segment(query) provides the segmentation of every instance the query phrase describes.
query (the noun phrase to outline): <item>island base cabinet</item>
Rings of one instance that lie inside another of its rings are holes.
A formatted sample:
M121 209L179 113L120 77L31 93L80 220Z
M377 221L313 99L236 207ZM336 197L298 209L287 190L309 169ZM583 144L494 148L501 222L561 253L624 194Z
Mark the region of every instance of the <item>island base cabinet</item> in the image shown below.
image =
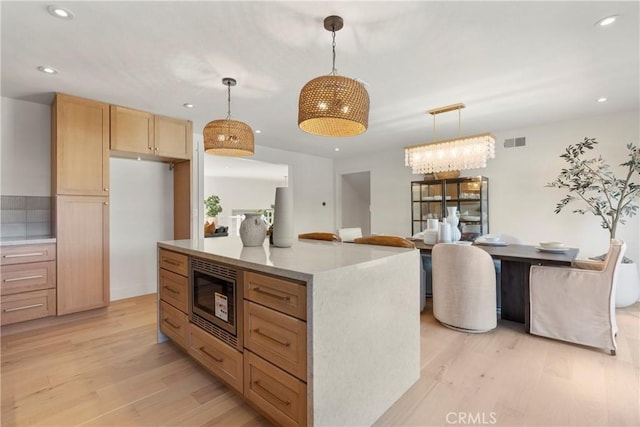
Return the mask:
M278 424L284 426L305 426L307 418L306 409L307 390L306 384L293 376L283 371L249 351L245 350L244 359L244 392L245 398Z
M189 324L187 315L164 301L160 301L160 312L159 316L160 330L177 344L187 351L188 348L189 331L188 328Z
M193 324L189 324L189 354L196 360L206 369L228 384L230 386L242 394L243 388L243 354L209 334Z
M56 315L56 289L47 289L35 291L19 293L0 297L0 306L2 307L1 316L1 325L5 325Z

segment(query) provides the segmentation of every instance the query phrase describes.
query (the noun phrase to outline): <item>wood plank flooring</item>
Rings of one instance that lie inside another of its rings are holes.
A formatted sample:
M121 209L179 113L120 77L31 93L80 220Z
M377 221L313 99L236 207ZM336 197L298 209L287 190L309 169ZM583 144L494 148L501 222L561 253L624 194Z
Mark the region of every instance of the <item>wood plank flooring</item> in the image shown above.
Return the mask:
M212 377L170 343L156 344L156 295L149 295L115 302L99 315L33 331L20 331L1 337L1 426L266 426L271 425L224 385ZM421 379L376 422L380 426L498 425L503 426L640 426L640 303L618 310L618 355L614 357L603 351L524 334L522 325L500 321L497 329L487 334L466 334L444 328L432 317L430 302L421 317Z

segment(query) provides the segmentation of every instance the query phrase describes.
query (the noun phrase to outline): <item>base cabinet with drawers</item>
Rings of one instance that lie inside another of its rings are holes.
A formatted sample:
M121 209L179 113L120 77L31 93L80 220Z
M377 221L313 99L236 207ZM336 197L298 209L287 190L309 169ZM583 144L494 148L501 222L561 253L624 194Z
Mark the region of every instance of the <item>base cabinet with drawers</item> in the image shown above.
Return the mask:
M238 322L244 335L240 351L193 323L189 322L189 256L159 248L159 328L167 337L184 350L206 370L217 377L239 393L264 415L279 425L286 426L307 426L307 330L306 287L304 283L250 271L238 270L243 279L237 282L243 292L235 293L240 297L236 304L242 304L243 322Z
M2 253L0 270L2 279L0 289L1 324L4 325L56 315L56 244L42 244L7 246L1 248Z
M187 350L189 346L188 297L188 256L163 249L159 249L158 255L159 263L158 281L159 291L159 315L158 322L160 330L182 348Z

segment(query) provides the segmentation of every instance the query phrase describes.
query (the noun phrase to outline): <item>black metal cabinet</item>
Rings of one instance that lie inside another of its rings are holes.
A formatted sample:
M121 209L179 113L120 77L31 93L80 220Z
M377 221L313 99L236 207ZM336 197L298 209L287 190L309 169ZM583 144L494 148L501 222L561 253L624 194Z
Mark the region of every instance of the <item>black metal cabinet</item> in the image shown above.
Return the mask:
M462 234L462 240L472 240L477 236L489 233L488 221L489 217L488 206L488 194L489 186L487 177L477 176L479 177L462 177L450 179L418 181L411 182L412 235L427 229L427 219L435 219L442 221L447 215L447 207L457 207L457 212L459 216L459 228Z

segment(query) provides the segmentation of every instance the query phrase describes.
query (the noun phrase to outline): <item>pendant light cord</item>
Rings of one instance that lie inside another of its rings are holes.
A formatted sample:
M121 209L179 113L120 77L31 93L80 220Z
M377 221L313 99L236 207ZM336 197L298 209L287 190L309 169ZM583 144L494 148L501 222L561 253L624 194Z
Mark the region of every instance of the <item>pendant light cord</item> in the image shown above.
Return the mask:
M331 75L336 75L337 71L335 66L336 58L336 46L335 37L336 33L335 30L335 25L332 24L332 60L333 58L332 66L332 70Z
M230 105L231 101L230 94L230 90L231 84L227 85L228 89L228 110L227 119L229 119L231 118Z

